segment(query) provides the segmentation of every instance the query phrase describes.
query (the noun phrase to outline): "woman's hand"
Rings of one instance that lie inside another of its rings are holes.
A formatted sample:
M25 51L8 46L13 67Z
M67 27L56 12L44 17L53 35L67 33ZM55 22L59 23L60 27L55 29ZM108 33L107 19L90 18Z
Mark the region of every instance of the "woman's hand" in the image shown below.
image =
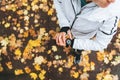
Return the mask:
M57 45L62 46L66 46L66 39L68 38L72 39L72 35L70 29L69 31L68 29L67 34L64 32L57 33L55 37L56 43Z
M93 2L94 2L99 6L103 8L107 7L110 3L112 3L116 0L93 0Z
M57 33L55 37L56 43L57 45L61 46L65 46L66 42L65 43L66 37L66 33L64 32L59 32L61 33Z

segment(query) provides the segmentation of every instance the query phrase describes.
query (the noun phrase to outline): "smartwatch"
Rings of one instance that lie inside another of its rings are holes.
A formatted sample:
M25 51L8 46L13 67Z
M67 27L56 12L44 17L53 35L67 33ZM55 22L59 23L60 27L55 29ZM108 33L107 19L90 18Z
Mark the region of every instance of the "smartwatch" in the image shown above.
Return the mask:
M66 41L66 47L67 47L71 46L72 42L72 40L68 38Z

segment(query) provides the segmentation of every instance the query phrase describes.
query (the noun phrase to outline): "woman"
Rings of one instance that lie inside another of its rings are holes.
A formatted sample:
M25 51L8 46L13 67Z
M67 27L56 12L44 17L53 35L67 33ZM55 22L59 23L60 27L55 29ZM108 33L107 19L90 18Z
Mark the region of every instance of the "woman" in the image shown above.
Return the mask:
M120 0L114 0L116 1L110 0L93 0L93 2L90 2L90 0L87 1L83 0L54 0L54 4L57 12L57 16L59 21L59 24L61 28L60 33L56 34L56 43L61 46L70 46L77 51L78 54L79 52L79 56L77 53L75 56L75 63L79 63L80 57L79 57L82 50L94 50L96 51L105 49L110 42L117 30L117 24L119 19L120 13ZM104 3L101 1L108 2L108 4L104 6ZM69 37L69 39L67 38L66 37L67 34ZM113 2L115 3L112 3Z

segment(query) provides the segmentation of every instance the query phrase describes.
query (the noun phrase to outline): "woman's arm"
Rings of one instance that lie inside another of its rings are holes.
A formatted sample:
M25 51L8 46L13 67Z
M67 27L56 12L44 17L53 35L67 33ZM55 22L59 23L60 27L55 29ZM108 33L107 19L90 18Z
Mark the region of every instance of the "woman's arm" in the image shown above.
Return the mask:
M117 26L119 19L118 17L114 17L109 20L104 22L103 24L104 25L99 28L97 34L96 32L96 36L95 39L74 39L73 46L74 49L78 49L83 50L81 49L86 50L96 50L94 51L102 50L106 48L107 48L108 45L113 37L117 30Z
M70 27L70 23L68 21L62 8L62 2L59 0L52 0L54 1L54 5L56 10L59 23L59 24L61 28L64 27Z

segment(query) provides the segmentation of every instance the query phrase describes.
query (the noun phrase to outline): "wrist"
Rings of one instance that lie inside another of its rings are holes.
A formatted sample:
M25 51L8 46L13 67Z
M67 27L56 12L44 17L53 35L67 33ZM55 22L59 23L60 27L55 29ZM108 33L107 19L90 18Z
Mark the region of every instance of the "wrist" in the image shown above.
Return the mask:
M67 27L62 27L60 30L60 32L64 32L67 33L67 31L71 28Z

